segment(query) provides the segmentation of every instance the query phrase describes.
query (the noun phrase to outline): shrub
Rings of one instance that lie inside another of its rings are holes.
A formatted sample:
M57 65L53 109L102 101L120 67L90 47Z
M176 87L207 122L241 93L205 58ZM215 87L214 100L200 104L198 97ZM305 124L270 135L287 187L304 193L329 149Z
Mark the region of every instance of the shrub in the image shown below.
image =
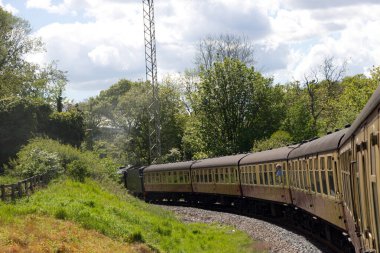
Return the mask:
M85 179L89 174L87 166L88 166L86 163L81 160L76 160L67 165L67 174L75 180L80 182L84 182Z
M120 167L120 165L115 163L109 158L100 158L94 153L87 151L83 152L69 145L62 144L54 140L42 138L36 138L29 141L29 143L21 149L17 155L17 159L11 162L11 167L14 168L14 174L22 176L27 176L32 175L46 171L50 169L59 173L63 172L67 169L68 174L76 180L81 181L87 176L100 180L109 179L116 181L119 177L116 173L116 168Z
M15 171L18 176L28 177L48 172L52 172L60 174L64 171L60 161L58 154L54 152L51 152L37 148L36 148L26 152L23 149L21 152L18 159L16 169Z

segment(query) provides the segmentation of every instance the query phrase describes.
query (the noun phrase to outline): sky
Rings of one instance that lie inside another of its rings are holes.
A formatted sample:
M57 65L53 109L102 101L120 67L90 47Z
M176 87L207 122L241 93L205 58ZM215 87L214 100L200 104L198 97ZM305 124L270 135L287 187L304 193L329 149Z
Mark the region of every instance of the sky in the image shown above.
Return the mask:
M305 75L319 66L325 57L334 57L336 64L347 62L347 76L361 73L368 74L371 67L380 65L380 0L185 0L156 0L154 4L156 29L158 74L159 80L168 75L176 75L194 67L194 58L197 51L196 46L199 41L209 35L232 34L238 36L246 36L254 45L255 68L268 77L273 77L276 84L297 80L302 80ZM69 81L66 88L66 97L75 101L82 101L97 94L123 78L135 81L145 79L145 69L142 0L0 0L0 5L13 14L29 21L34 35L41 38L45 44L46 52L28 56L28 60L41 64L57 61L59 69L66 71Z

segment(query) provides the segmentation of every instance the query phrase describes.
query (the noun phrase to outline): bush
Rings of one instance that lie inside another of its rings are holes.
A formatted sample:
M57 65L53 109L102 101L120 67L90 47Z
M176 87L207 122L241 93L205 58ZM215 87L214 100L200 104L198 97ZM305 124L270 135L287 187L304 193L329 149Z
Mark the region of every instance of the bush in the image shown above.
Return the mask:
M60 174L66 170L70 176L79 181L83 181L85 176L90 176L95 179L102 180L107 178L115 181L119 178L115 170L121 165L114 163L110 158L100 158L94 153L87 151L82 151L69 145L62 144L54 140L42 138L36 138L29 141L29 143L21 149L17 155L17 159L11 162L11 165L14 169L13 174L24 176L34 175L35 174L50 170L56 171Z
M79 147L81 143L84 138L85 133L84 128L84 121L82 113L75 109L65 112L56 112L52 113L49 117L49 127L47 132L49 137L54 139L58 139L67 144L77 147Z
M26 152L23 149L21 152L18 159L16 169L16 174L23 177L30 177L39 174L45 173L50 171L56 173L60 174L64 171L60 161L58 154L53 152L49 152L49 151L36 148Z
M47 126L51 110L49 105L37 100L31 100L14 97L0 100L0 148L0 165L6 162L11 158L13 158L20 149L22 145L26 144L28 139L37 134L44 133Z
M85 178L89 175L87 165L81 160L76 160L67 165L67 174L75 180L80 182L84 182Z

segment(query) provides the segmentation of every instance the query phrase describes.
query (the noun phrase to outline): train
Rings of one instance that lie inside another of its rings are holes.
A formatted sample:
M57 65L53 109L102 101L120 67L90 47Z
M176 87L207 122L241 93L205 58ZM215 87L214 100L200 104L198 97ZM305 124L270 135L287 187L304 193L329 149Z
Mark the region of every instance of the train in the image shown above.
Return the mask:
M314 139L297 144L259 152L218 157L199 160L144 166L131 166L124 169L124 184L131 193L144 199L148 202L180 202L195 205L217 205L235 208L243 213L286 217L296 225L319 236L343 252L380 252L380 207L379 203L380 187L380 152L379 148L380 108L380 85L369 100L354 122L345 128Z

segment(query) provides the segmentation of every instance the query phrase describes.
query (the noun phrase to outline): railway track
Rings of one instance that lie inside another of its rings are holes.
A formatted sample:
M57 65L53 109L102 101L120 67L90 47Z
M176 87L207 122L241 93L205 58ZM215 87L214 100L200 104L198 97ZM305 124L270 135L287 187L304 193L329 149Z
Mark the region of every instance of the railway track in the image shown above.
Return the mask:
M249 234L254 240L258 241L258 250L267 250L270 252L304 252L310 253L314 252L333 253L343 253L344 251L336 247L318 235L318 231L310 232L295 222L284 217L272 217L268 215L260 215L249 213L244 213L234 206L229 207L217 204L211 205L202 204L192 205L183 201L174 202L164 201L154 203L174 212L179 218L186 222L197 222L210 223L214 222L232 226Z

